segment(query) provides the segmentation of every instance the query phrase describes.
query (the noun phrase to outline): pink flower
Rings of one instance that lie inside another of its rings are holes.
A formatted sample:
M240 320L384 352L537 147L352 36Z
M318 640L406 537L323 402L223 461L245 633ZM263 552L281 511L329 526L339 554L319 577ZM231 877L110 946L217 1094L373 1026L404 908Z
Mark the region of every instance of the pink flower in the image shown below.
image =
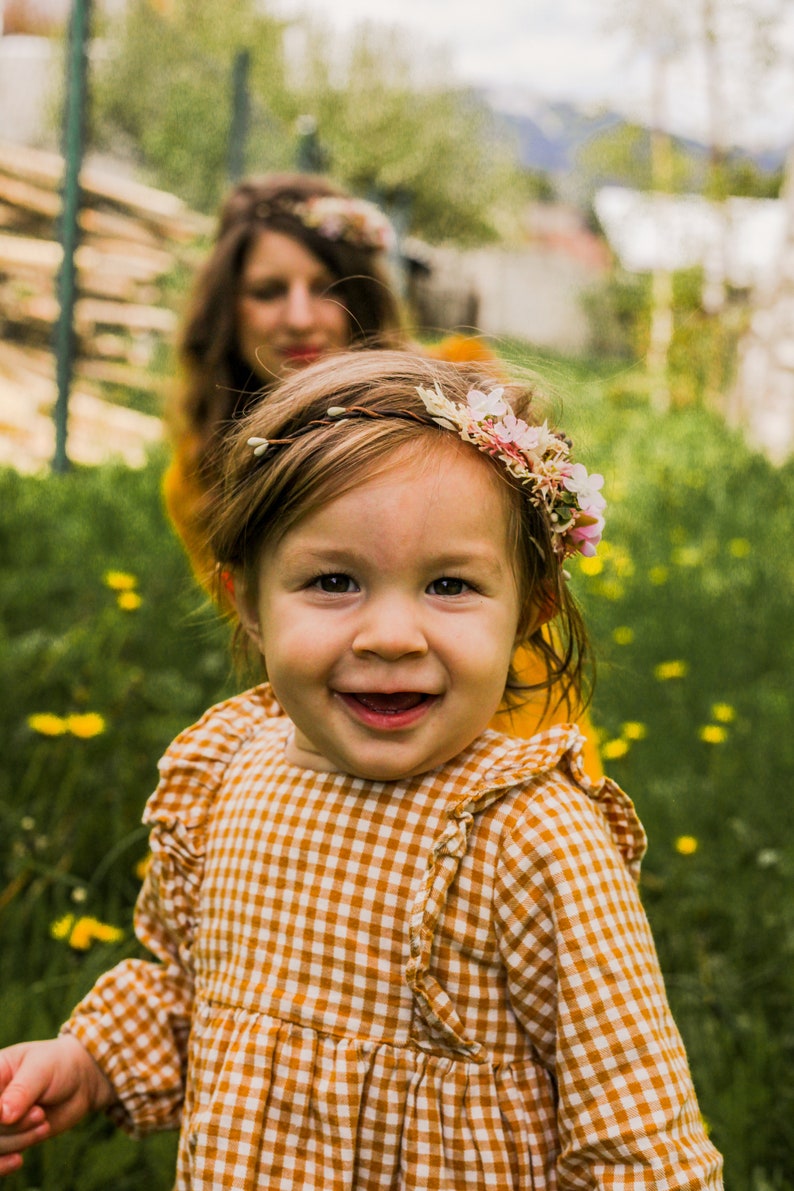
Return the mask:
M570 542L577 545L579 553L586 557L593 557L596 553L596 548L601 538L604 527L604 518L598 513L593 513L592 509L584 510L576 516L574 524L568 531L566 536Z

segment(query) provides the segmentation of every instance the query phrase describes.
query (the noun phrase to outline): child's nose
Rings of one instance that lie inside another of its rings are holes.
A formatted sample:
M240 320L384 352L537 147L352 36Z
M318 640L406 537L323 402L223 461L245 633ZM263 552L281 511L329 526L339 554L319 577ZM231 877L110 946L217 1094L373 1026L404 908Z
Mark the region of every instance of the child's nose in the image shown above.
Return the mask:
M389 660L397 660L408 655L421 656L428 652L428 644L418 611L410 599L394 598L385 598L368 603L362 614L353 643L353 651L357 656L374 655Z

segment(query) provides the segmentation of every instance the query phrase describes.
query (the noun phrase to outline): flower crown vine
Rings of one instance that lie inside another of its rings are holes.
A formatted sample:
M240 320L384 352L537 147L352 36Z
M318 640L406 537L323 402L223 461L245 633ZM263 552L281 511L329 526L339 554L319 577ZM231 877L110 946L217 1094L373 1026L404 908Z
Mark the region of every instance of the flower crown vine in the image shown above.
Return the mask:
M606 502L600 491L604 481L601 474L588 474L585 465L570 460L571 443L564 436L549 429L546 421L541 425L531 425L517 417L503 399L504 388L496 387L489 394L475 388L468 392L465 405L454 403L445 396L437 383L432 390L417 385L417 392L431 418L437 425L455 432L463 441L471 443L484 453L498 459L523 486L531 503L548 515L555 552L563 559L575 554L594 556L603 531Z
M358 247L387 251L393 247L395 238L391 223L379 208L371 201L343 195L314 195L302 200L290 200L283 198L264 200L257 204L256 213L265 219L278 214L288 215L328 240L345 242Z
M517 417L502 397L504 389L499 386L487 394L475 388L468 392L465 405L454 403L445 396L437 383L432 390L418 385L416 391L432 421L440 427L451 431L484 453L499 460L511 475L520 481L530 502L546 515L551 530L553 549L561 561L576 553L593 557L602 534L606 501L600 491L604 481L601 474L589 474L583 465L570 460L571 443L565 436L550 429L546 421L541 425L531 425ZM342 421L350 417L382 418L393 417L424 422L418 415L407 411L380 411L358 406L348 407L334 406L327 409L328 421L311 421L298 433L309 433L313 427ZM276 439L252 437L246 441L256 458L263 457L272 449L294 442L296 438Z

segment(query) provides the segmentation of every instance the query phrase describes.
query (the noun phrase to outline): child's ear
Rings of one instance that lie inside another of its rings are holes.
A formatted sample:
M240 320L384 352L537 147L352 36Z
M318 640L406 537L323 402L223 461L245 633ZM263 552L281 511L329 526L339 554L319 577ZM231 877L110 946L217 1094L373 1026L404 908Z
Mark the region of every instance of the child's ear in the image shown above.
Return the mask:
M240 575L236 576L230 572L224 572L222 578L223 584L236 611L242 628L259 652L263 653L263 643L255 591L253 593Z

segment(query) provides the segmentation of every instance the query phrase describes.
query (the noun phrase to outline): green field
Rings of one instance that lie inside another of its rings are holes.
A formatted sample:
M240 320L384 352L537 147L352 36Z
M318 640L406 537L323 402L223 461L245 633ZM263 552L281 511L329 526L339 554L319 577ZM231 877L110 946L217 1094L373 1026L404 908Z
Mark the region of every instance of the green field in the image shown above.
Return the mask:
M587 466L605 473L609 506L605 542L597 560L572 565L572 581L589 620L599 662L593 713L610 773L633 797L651 839L640 888L654 929L674 1011L686 1041L705 1120L725 1158L728 1191L794 1191L794 734L792 730L794 655L794 466L776 471L700 405L658 414L608 371L547 364L541 366L563 395L563 426L573 432ZM4 960L0 1044L51 1034L94 976L133 948L129 922L147 842L138 821L165 744L211 702L234 689L225 630L202 600L160 507L161 457L154 457L143 472L110 467L35 478L0 471L0 725L5 753L0 792L0 943ZM96 1120L29 1156L24 1174L6 1180L9 1190L78 1191L169 1188L174 1149L172 1136L135 1144Z

